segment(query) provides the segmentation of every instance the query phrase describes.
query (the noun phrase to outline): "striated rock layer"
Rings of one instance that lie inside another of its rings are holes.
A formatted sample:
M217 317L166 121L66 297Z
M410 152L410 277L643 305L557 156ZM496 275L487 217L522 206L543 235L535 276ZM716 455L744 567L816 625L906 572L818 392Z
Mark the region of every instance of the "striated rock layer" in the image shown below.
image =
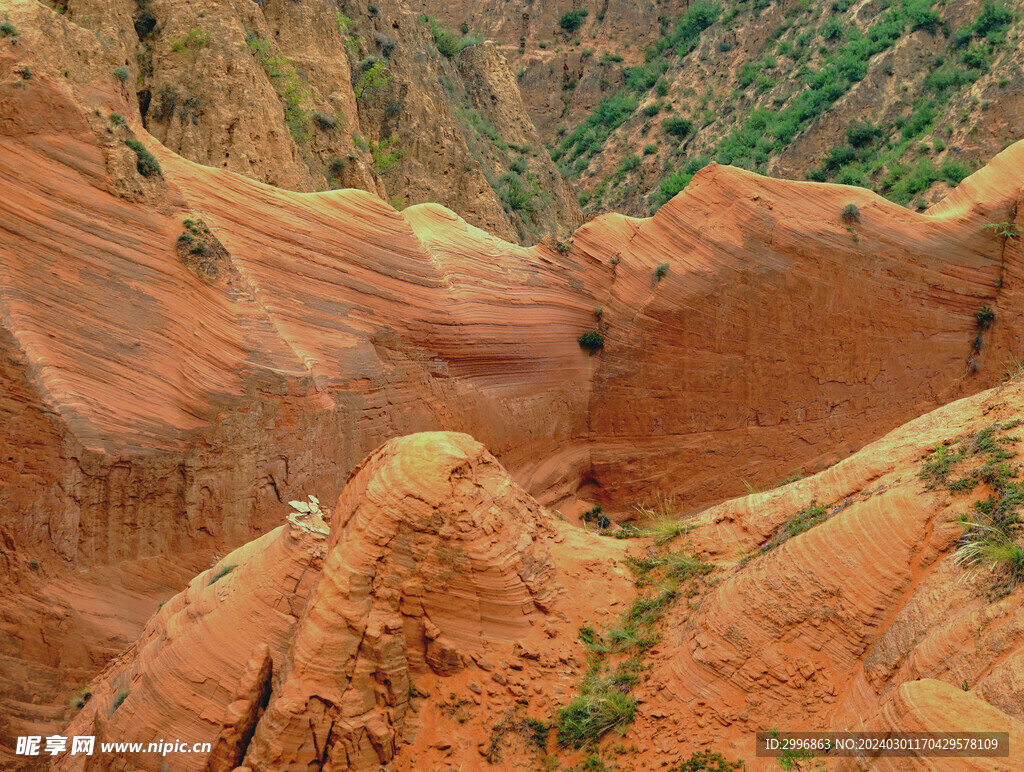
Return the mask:
M1007 386L952 403L906 425L814 477L713 507L690 520L692 544L704 554L733 567L695 612L681 609L669 618L666 644L656 660L635 732L672 757L707 745L770 769L775 763L754 758L754 732L774 727L787 731L1009 731L1011 758L874 759L869 763L845 758L839 769L1017 770L1024 723L1019 667L1024 651L1021 608L1024 592L1020 586L994 593L1001 575L985 566L975 570L954 563L952 551L963 530L959 517L992 492L985 483L969 494L952 494L944 486L929 488L919 475L926 454L937 446L1024 417L1024 383L1019 378ZM824 506L828 519L764 553L758 549L810 503ZM1008 449L1019 452L1017 432L1007 430ZM968 461L958 475L982 464L983 460Z
M835 459L912 416L993 382L1020 341L1012 322L1022 310L1020 239L1002 239L981 225L1018 218L1024 144L1007 149L925 217L857 189L767 179L729 167L709 166L652 220L607 216L578 229L569 250L518 247L487 235L436 204L398 211L365 191L294 193L187 161L163 148L134 120L126 127L110 115L123 103L109 91L77 88L35 63L28 48L4 38L0 51L0 491L6 629L14 631L0 660L9 722L0 729L5 744L27 726L54 726L63 718L66 693L103 663L141 616L111 614L82 639L82 616L68 600L75 571L117 571L128 591L155 603L175 585L131 582L140 560L175 555L191 569L277 527L281 503L313 491L327 502L337 497L344 474L388 438L428 430L468 431L494 452L521 485L547 504L578 495L621 511L658 491L673 492L693 508ZM140 176L137 157L123 142L134 135L156 156L163 174ZM997 318L977 349L975 311L989 303ZM597 329L605 348L591 356L576 343L581 333ZM78 620L73 625L44 622L45 608ZM847 203L858 205L861 219L847 223L840 215ZM79 641L88 640L89 664L79 658Z
M410 742L416 727L407 721L416 678L431 673L449 677L475 666L488 651L528 637L560 594L547 543L559 530L481 445L464 434L424 433L389 441L354 471L330 517L330 534L304 528L301 522L282 526L225 557L162 607L134 646L112 663L92 686L92 697L66 732L147 743L158 736L213 744L208 760L179 754L162 759L144 754L91 759L98 769L232 769L240 763L253 770L376 769L391 765L400 741ZM68 754L55 769L87 769L84 757Z
M330 533L297 519L240 548L195 578L151 619L139 640L91 683L92 695L66 732L147 743L157 736L211 743L211 753L101 757L62 756L54 769L253 770L543 769L555 742L515 739L554 716L595 672L578 637L581 622L603 631L637 591L623 567L625 555L656 555L650 546L582 532L542 509L479 443L462 434L424 433L389 441L355 469L328 518ZM623 739L612 733L600 744L626 769L654 768L685 760L694 750L713 749L756 770L776 769L776 760L755 757L754 734L759 731L1008 732L1010 757L843 758L829 768L844 770L970 770L1002 772L1018 769L1024 725L1020 664L1024 659L1024 584L993 593L999 574L957 565L951 553L962 530L958 517L991 493L986 482L960 495L920 478L921 467L931 449L994 427L1003 448L1020 449L1014 423L1024 417L1024 378L953 403L905 425L827 470L780 488L716 505L686 520L686 545L717 565L706 589L671 604L659 640L646 656L649 673L631 690L639 705ZM828 517L768 550L759 550L810 502L821 505ZM985 462L983 456L960 461L957 476ZM559 763L572 764L572 750L562 748Z

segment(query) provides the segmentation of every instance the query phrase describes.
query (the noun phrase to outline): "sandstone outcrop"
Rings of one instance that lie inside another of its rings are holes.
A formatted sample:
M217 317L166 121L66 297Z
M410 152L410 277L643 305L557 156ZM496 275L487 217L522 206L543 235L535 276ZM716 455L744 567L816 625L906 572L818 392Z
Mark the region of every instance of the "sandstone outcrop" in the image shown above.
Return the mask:
M165 759L147 754L91 759L99 768L231 770L237 765L256 770L392 768L399 747L414 743L422 724L409 709L433 676L451 677L468 669L486 675L477 662L512 656L513 645L531 636L563 595L549 551L562 527L509 478L493 456L467 435L425 432L387 442L354 471L331 514L329 535L309 532L289 523L229 554L195 579L152 618L138 642L110 665L92 686L92 697L70 725L68 733L146 742L157 735L214 743L214 753L200 761L182 753ZM85 769L82 758L66 755L54 769Z
M326 502L337 499L344 476L383 441L434 429L472 433L542 503L601 502L618 520L660 490L693 509L834 461L906 420L999 380L1009 354L1019 354L1021 241L982 230L986 224L1019 221L1024 144L1008 148L927 216L907 211L860 189L766 179L731 167L710 166L651 220L606 216L577 229L571 243L525 249L487 234L438 204L396 210L372 193L349 190L302 193L274 188L228 170L201 166L162 147L110 89L91 89L36 60L29 31L22 42L0 41L0 458L0 512L5 628L11 636L3 661L4 745L28 728L52 731L65 722L66 698L137 634L150 610L204 564L278 528L282 503L314 491ZM33 14L51 14L47 33L76 55L75 67L106 67L100 45L47 9L18 1L11 15L27 30ZM180 238L209 232L218 271L205 275L179 256ZM105 578L130 600L123 616L96 600ZM242 692L233 692L232 731L244 735L250 716ZM143 176L129 138L151 153L163 172ZM605 347L591 355L577 343L587 331L601 331ZM975 313L989 304L996 321L979 337ZM149 572L177 561L185 567L154 578ZM857 206L860 220L843 221L847 204Z
M172 0L85 0L48 6L29 0L10 0L3 12L19 33L5 40L12 52L31 58L30 70L73 86L84 102L136 118L163 145L196 162L233 171L285 189L309 191L351 187L365 189L399 206L435 201L451 207L470 222L508 240L535 243L548 233L564 236L583 220L573 192L551 163L525 109L506 61L490 44L469 47L450 60L438 52L429 28L402 1L384 0L372 6L318 0L183 4ZM528 211L512 209L501 199L502 180L512 167L522 168L521 185L529 190L537 186Z
M680 608L668 625L670 639L646 689L638 737L653 735L676 756L706 745L754 762L753 733L775 727L790 731L947 731L951 729L1009 732L1013 744L1024 730L1024 709L1014 668L1022 653L1020 588L994 595L990 590L999 577L986 567L972 571L954 562L952 551L963 531L959 518L990 490L958 495L940 487L932 489L920 475L926 455L935 447L993 426L1004 426L1024 415L1024 383L1017 379L1012 384L950 404L911 422L816 476L707 509L688 522L692 544L702 553L733 567L697 611ZM852 759L843 760L840 769L1014 769L1019 763L1011 746L1011 758L877 759L866 767ZM824 521L775 547L770 539L809 504L824 507ZM1005 433L1011 453L1019 440L1012 430Z

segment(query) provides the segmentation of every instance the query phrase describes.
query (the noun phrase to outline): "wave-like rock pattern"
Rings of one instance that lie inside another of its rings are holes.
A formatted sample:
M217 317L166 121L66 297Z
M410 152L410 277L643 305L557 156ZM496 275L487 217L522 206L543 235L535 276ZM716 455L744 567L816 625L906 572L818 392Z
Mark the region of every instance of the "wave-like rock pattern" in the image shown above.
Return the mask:
M541 618L556 594L552 565L540 535L547 532L539 505L514 483L492 455L465 434L423 433L389 441L355 470L331 515L329 536L293 523L281 527L233 552L196 578L153 617L139 641L103 673L93 686L93 696L68 729L68 733L146 742L155 737L177 737L216 745L209 759L199 762L184 754L164 759L145 754L100 760L105 769L190 769L229 770L241 762L252 770L377 769L392 762L408 711L413 677L430 671L447 676L461 671L490 643L523 639ZM85 762L69 754L55 768L73 769Z
M989 384L1019 341L1010 321L1023 310L1021 245L980 230L983 223L1017 217L1024 143L1009 148L933 215L914 214L854 188L766 179L737 169L711 165L649 221L608 215L577 230L570 251L512 246L471 227L442 207L425 204L399 212L369 194L349 190L300 195L183 160L159 146L139 125L119 129L108 120L112 110L130 114L119 91L83 90L45 75L21 77L32 55L6 43L0 54L0 416L0 527L22 572L34 559L52 576L153 556L229 550L275 528L281 503L311 492L333 501L345 474L386 439L423 430L466 431L492 449L522 485L546 502L578 494L623 509L658 492L677 492L688 505L711 503L805 465L820 466L919 412ZM176 243L187 219L201 219L224 250L216 279L203 278L178 257ZM123 140L130 129L158 156L163 176L142 178ZM998 314L980 354L972 351L975 309L989 302ZM580 333L594 328L606 336L603 352L590 356L576 344ZM30 647L17 647L7 682L38 660ZM33 638L40 626L12 603L11 625ZM839 213L853 201L861 220L845 224Z
M712 745L752 761L754 732L771 726L785 731L950 731L1008 731L1018 737L1024 718L1019 672L1024 646L1020 609L1024 590L992 596L994 578L986 571L972 572L952 562L952 551L962 530L957 518L987 492L958 497L943 488L929 489L919 475L926 454L938 445L1024 415L1024 383L1018 379L1002 387L947 405L903 426L830 469L777 490L718 505L690 520L692 545L730 566L721 582L696 611L680 608L669 623L670 644L658 656L638 733L672 749ZM758 550L799 511L815 502L826 507L828 519L765 553ZM907 766L907 760L889 759L878 769L1012 769L1014 763L1003 759L931 759L922 766Z

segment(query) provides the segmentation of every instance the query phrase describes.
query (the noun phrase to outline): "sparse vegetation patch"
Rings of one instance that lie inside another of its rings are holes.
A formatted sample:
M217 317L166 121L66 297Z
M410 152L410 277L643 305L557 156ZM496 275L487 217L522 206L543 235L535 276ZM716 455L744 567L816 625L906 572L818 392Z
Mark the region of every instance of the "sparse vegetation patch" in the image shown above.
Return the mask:
M137 170L143 176L158 176L163 174L160 166L156 159L141 142L133 138L128 138L123 141L135 154L137 158Z

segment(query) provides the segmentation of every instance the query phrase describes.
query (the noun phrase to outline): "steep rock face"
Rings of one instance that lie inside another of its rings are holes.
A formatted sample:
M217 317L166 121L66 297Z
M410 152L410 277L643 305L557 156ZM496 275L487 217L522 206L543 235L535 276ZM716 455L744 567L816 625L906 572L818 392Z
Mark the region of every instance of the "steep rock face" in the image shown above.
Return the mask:
M534 243L547 233L565 234L583 220L575 196L542 149L505 60L487 43L477 52L467 49L450 61L438 52L430 32L402 2L381 2L372 14L365 6L344 7L324 0L183 4L169 0L84 0L66 5L63 15L38 4L19 1L12 5L19 49L33 53L37 70L76 85L86 104L102 92L122 114L138 116L147 130L173 151L202 164L229 169L279 187L302 191L347 187L363 188L401 206L435 200L456 210L469 221L509 240ZM514 164L522 165L521 184L534 192L530 210L515 210L501 199L502 181ZM489 139L480 129L496 125L502 134Z
M466 435L427 433L389 441L354 471L330 517L330 535L294 523L282 526L230 554L191 582L188 589L163 606L134 647L112 664L93 685L92 697L67 731L143 741L161 733L219 744L208 769L230 769L240 761L253 770L303 769L321 764L327 769L375 769L391 765L404 729L415 678L431 671L446 676L465 670L492 645L505 645L526 637L555 600L554 570L542 535L547 527L539 506L511 481L492 455ZM142 754L135 758L100 759L105 768L159 769L165 761ZM171 761L172 769L198 769L187 755ZM69 770L82 761L69 755L55 767Z
M355 469L329 517L330 533L292 522L228 555L160 609L138 642L92 683L92 697L66 731L143 741L168 731L214 744L210 757L169 756L166 769L345 769L415 769L454 762L469 768L543 768L543 749L507 741L526 716L545 721L578 690L582 648L575 638L580 621L599 625L633 588L624 573L594 568L624 558L625 542L575 530L542 510L479 444L462 434L426 433L389 441ZM767 726L787 731L1008 731L1012 748L1024 739L1018 665L1024 650L1020 611L1024 586L991 594L997 574L970 570L952 560L962 513L989 490L953 495L943 487L929 488L918 473L930 449L988 430L1011 450L1021 443L1010 422L1024 416L1024 379L1007 385L945 406L913 421L816 476L715 506L685 521L689 546L719 565L706 595L674 606L651 656L651 674L633 689L640 705L625 738L611 740L635 768L685 759L692 751L710 747L765 771L775 762L754 758L753 733ZM1013 770L1019 765L1011 758L873 759L870 769ZM809 501L822 505L825 519L762 552ZM140 756L96 761L101 769L158 769L161 760ZM84 769L82 757L64 756L55 769ZM838 760L838 770L865 768L853 758Z
M755 484L778 482L778 466L766 477L755 471L764 455L799 447L797 455L813 464L837 459L850 450L845 439L858 433L879 434L898 415L907 420L933 404L972 390L984 370L1003 369L1005 347L989 345L1007 334L1016 342L1015 324L998 325L975 350L974 311L990 303L1011 319L1018 301L1020 246L1016 240L1001 240L980 229L982 219L1001 220L1016 209L1022 190L1013 180L1014 150L965 183L965 190L929 217L912 214L866 191L773 180L714 165L702 170L684 193L650 221L605 217L581 227L574 242L584 254L612 257L614 280L600 320L607 328L601 369L594 376L591 406L593 472L607 496L642 499L645 486L663 489L663 479L686 476L689 488L702 500L740 493L743 479ZM852 205L857 219L845 221L842 212ZM887 393L884 407L875 397Z

